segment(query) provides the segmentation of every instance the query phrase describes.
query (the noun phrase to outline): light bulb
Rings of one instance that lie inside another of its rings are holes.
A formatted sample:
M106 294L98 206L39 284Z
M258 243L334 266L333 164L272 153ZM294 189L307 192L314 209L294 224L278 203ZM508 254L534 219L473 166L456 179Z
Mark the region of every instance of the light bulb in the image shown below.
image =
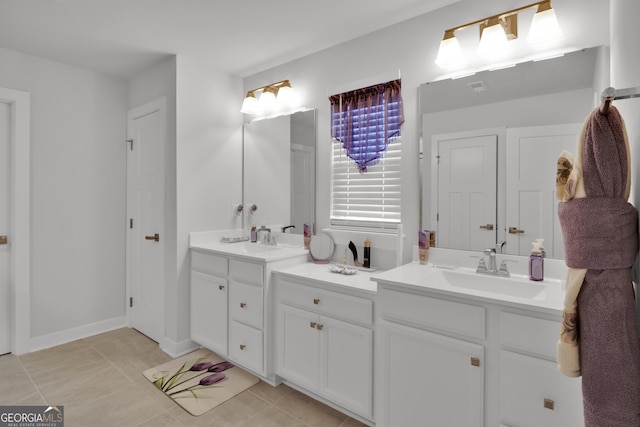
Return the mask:
M240 112L246 114L256 114L256 113L258 109L258 101L255 97L253 93L254 92L249 92L245 98L244 98L242 106Z
M451 33L450 35L446 34L441 43L435 63L442 68L451 68L464 64L464 59L458 39Z
M550 6L550 2L539 5L538 10L534 15L527 40L530 45L535 46L545 45L563 39L563 34L559 26L554 10Z
M489 21L486 27L482 31L477 53L483 56L489 56L505 52L507 48L508 39L504 28L497 18Z

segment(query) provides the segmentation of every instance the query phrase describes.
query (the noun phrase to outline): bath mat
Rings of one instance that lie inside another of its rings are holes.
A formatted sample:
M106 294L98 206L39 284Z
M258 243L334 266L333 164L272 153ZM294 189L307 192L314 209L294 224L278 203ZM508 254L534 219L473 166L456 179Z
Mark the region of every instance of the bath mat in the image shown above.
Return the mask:
M193 415L198 416L210 410L259 382L258 378L222 359L214 353L204 348L191 353L143 372L144 376L160 390Z

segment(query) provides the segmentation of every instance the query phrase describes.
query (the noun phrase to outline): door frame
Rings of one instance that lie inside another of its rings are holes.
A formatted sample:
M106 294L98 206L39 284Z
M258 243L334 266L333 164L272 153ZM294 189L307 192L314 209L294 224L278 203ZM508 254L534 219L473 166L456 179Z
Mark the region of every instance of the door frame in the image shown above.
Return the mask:
M9 104L11 108L11 125L12 129L10 139L11 159L10 198L11 202L10 251L10 284L12 313L11 314L11 353L18 355L31 352L30 337L30 163L30 93L0 87L0 102Z
M127 138L131 138L130 122L137 118L157 112L161 113L161 120L163 127L162 149L165 153L166 145L166 124L167 104L166 97L163 96L136 107L130 108L127 113ZM129 299L132 294L132 284L133 280L131 276L132 272L131 266L133 262L133 236L127 228L126 249L126 285L125 302L127 322L129 327L133 327L132 316L132 310L129 303ZM157 340L160 345L166 334L165 328L166 324L165 307L166 301L166 273L163 266L163 280L161 286L161 297L162 315L161 336L157 337L150 337ZM166 153L161 164L163 195L162 208L164 208L165 175ZM126 192L127 203L126 214L126 223L128 224L130 215L129 196L129 178L127 177L126 183L127 187ZM162 230L158 230L164 240L166 237L166 228L164 218ZM129 169L128 152L127 154L127 174ZM126 148L128 151L128 144L126 144Z

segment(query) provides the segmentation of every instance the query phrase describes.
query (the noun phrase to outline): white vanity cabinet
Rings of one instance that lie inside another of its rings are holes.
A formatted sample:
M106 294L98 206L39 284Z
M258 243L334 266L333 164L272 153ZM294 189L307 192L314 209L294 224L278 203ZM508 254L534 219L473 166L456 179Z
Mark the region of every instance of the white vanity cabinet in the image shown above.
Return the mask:
M555 347L560 326L559 321L502 311L500 315L500 420L503 426L559 426L583 426L583 410L580 378L569 378L560 374L557 369L555 354Z
M372 420L373 378L373 295L360 296L340 291L339 287L328 289L304 279L283 276L275 272L274 277L276 316L276 374L288 382L304 389L367 420Z
M306 262L306 252L300 251L291 257L285 258L266 259L208 250L202 250L192 247L191 254L191 339L257 375L269 382L274 383L273 362L269 355L272 350L270 333L272 321L272 311L269 302L269 279L273 268L293 264Z
M377 414L377 426L410 426L423 425L464 427L465 426L483 426L485 359L482 341L485 337L485 310L481 307L378 287L380 356L378 377L381 407Z
M228 329L228 258L221 256L192 251L191 262L191 339L196 342L222 355L226 355L228 347L227 343Z

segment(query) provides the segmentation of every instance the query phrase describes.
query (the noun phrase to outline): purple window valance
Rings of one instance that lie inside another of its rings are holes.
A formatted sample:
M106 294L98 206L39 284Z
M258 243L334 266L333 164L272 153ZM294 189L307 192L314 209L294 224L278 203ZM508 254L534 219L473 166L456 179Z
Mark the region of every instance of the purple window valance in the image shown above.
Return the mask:
M401 126L404 122L403 108L401 93L401 81L400 79L369 87L330 96L332 124L331 128L332 138L342 143L348 157L354 161L361 172L365 172L367 167L377 163L384 155L389 142L400 135Z

